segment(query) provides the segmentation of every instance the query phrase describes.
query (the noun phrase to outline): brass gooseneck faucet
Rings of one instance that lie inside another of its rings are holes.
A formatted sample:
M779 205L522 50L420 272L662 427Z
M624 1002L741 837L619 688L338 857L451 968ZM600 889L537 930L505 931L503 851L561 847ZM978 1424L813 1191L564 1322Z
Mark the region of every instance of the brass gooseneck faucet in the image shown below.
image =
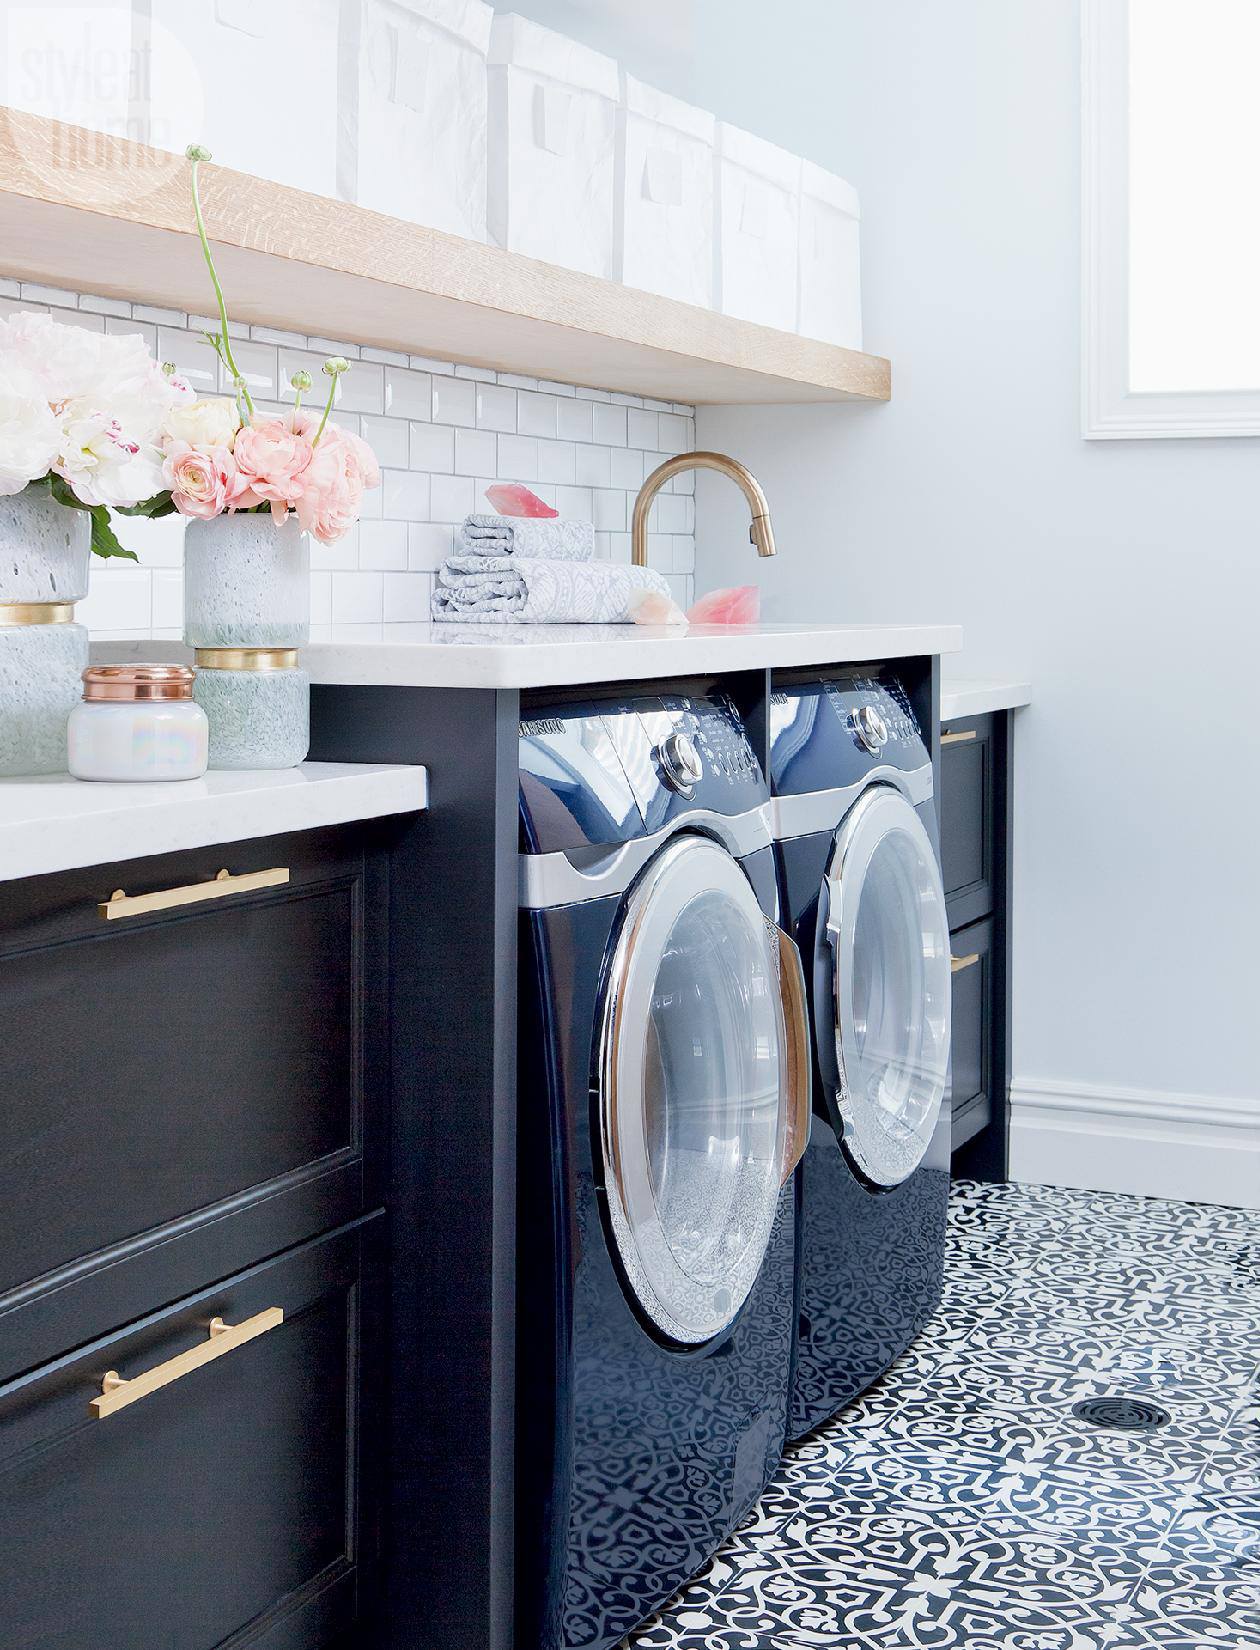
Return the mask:
M632 525L632 562L639 566L647 566L647 527L652 503L663 486L675 475L690 469L712 469L730 478L741 488L749 504L751 515L750 539L761 557L775 556L776 548L768 502L759 483L743 464L725 454L707 451L694 451L671 457L656 468L644 481L635 502Z

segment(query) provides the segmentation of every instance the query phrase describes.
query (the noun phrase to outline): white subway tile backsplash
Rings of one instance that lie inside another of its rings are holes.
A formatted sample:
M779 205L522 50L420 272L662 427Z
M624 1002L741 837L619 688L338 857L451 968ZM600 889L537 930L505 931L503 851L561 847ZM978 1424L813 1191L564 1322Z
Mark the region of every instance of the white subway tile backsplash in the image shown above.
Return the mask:
M497 452L499 437L490 430L470 430L461 428L455 431L455 454L454 469L457 474L474 476L495 474L498 466Z
M432 378L429 372L416 370L412 367L391 367L384 370L384 411L392 417L428 422L432 416Z
M409 460L411 469L429 472L452 472L454 467L454 431L448 426L414 423L410 425Z
M453 378L448 379L435 376L432 381L432 417L435 422L472 428L476 422L476 384L471 381Z
M432 492L431 505L431 516L434 521L459 524L476 508L474 484L472 478L449 475L434 475L431 479Z
M610 447L627 445L627 409L611 403L594 405L592 439L597 443Z
M336 623L380 623L383 618L383 572L356 571L352 572L334 572L331 576L333 612Z
M405 570L408 565L408 522L404 520L383 520L378 522L361 522L359 529L359 567L366 571ZM427 476L413 479L428 481Z
M598 555L627 563L630 553L629 527L634 497L645 475L667 454L694 446L694 409L615 392L455 366L432 358L231 323L234 354L259 412L282 416L292 408L289 374L303 366L315 381L303 404L318 410L328 389L322 361L334 353L354 362L342 381L334 417L370 443L382 469L382 486L363 495L362 520L334 545L311 542L313 623L343 625L427 619L434 572L454 548L458 526L469 512L491 510L484 491L496 480L524 483L560 512L594 521ZM158 520L115 518L119 538L141 563L94 561L91 592L78 615L98 633L180 634L184 518L174 515ZM31 287L0 278L0 315L53 308L58 320L118 334L140 334L158 360L172 360L201 393L231 393L226 376L202 333L218 329L218 320L109 298ZM694 473L676 476L654 510L649 558L687 603L694 564Z
M479 428L496 431L515 432L517 417L517 394L515 390L496 385L479 385L476 394L476 423Z

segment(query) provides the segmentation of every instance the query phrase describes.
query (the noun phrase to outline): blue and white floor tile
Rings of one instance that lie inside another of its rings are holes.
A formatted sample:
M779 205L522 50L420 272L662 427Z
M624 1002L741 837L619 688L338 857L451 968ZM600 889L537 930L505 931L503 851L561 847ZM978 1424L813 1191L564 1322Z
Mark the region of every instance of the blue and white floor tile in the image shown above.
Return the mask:
M627 1641L623 1650L1221 1650L1260 1650L1260 1218L1246 1211L1041 1187L958 1184L951 1206L945 1303L924 1333L878 1384L834 1421L794 1447L755 1512L701 1577ZM1148 1434L1097 1429L1073 1417L1074 1404L1110 1393L1145 1398L1169 1411L1170 1424Z

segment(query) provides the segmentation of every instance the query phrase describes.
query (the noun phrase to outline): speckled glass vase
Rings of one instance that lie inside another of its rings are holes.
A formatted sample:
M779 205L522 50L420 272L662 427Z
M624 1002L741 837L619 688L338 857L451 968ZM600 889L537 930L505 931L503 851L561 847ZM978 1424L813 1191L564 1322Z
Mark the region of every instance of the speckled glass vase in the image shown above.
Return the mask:
M208 668L199 656L193 696L206 713L210 729L209 766L213 769L280 769L296 766L305 759L309 746L310 682L306 672L290 665L280 668L253 659L234 668Z
M269 512L227 514L208 520L190 520L184 539L184 639L196 648L290 648L302 645L309 637L310 585L310 543L292 514L284 524L277 524Z
M73 621L73 607L87 595L90 558L90 520L86 512L59 505L45 488L31 486L16 494L0 497L0 778L63 772L67 766L67 720L82 691L81 673L88 663L88 632Z

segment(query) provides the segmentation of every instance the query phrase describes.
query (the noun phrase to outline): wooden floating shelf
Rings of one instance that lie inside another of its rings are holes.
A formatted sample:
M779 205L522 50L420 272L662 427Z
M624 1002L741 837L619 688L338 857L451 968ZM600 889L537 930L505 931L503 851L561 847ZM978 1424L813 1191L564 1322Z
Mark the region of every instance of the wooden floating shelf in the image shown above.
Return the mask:
M886 360L738 320L247 175L207 165L203 170L202 203L234 319L538 377L688 403L792 403L888 400L891 368ZM0 107L0 272L17 278L203 314L213 310L212 294L194 230L186 161L165 151Z

